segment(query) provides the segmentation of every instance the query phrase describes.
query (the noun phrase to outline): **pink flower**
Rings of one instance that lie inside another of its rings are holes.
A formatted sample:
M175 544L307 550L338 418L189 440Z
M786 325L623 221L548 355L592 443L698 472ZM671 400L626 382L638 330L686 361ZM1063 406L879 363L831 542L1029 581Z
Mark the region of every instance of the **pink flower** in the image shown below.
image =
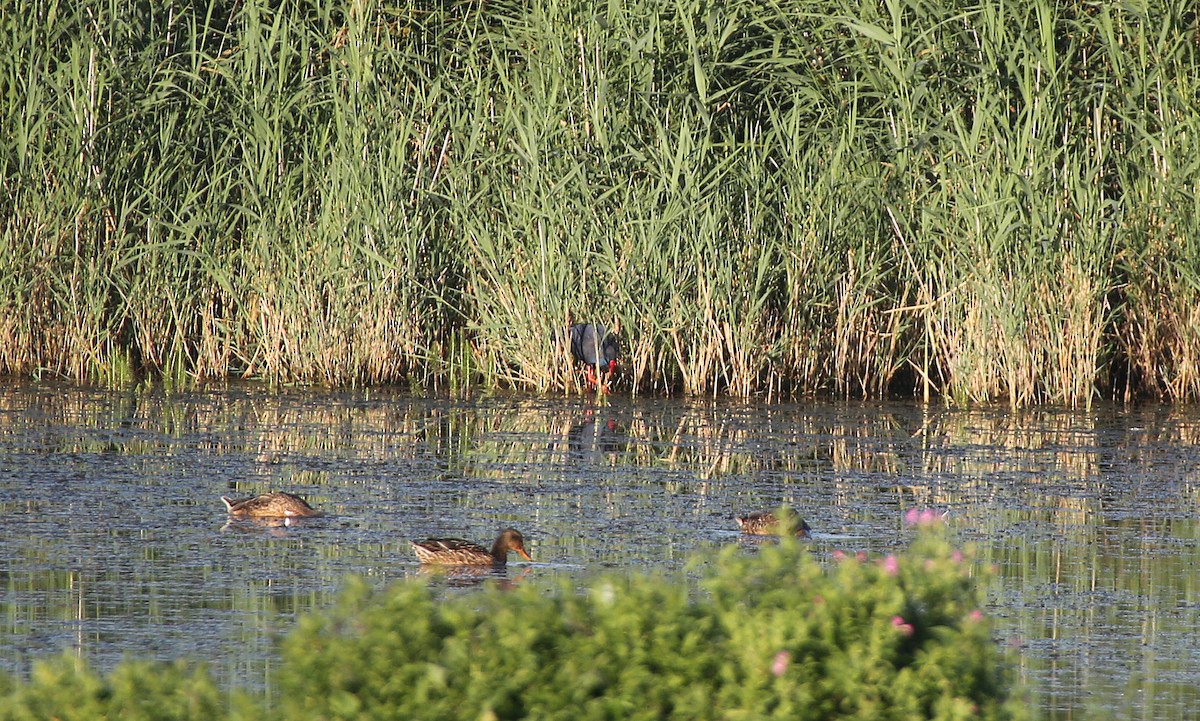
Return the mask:
M913 626L905 621L901 616L897 615L892 617L891 622L892 626L904 636L911 636L914 632Z
M860 563L865 563L868 557L865 551L860 551L855 554L855 559Z
M891 554L884 558L881 564L884 571L891 576L895 576L899 571L899 560L895 555Z
M832 556L835 561L840 562L846 559L846 553L840 549L836 549L832 552Z
M964 555L961 550L955 549L951 555L951 560L956 564L962 563L964 559Z
M905 514L904 519L905 525L926 527L936 525L941 523L947 513L929 509L923 509L919 510L915 507L909 509Z
M973 609L968 615L968 620L974 623L977 623L982 621L984 617L983 612L979 609Z
M771 668L772 674L777 677L782 676L787 669L790 662L790 653L786 651L780 651L775 654Z

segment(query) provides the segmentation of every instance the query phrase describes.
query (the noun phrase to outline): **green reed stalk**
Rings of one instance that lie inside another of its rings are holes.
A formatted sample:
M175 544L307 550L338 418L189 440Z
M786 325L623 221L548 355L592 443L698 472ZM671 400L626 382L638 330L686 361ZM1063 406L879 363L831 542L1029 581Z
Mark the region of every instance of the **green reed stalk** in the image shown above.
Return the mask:
M0 317L0 373L46 373L113 382L133 372L205 379L230 375L343 384L409 382L418 387L510 386L579 390L579 373L552 338L571 322L596 321L619 330L626 349L624 391L706 394L942 395L948 402L1087 403L1099 393L1192 399L1200 394L1200 258L1189 241L1197 231L1196 19L1185 6L1068 8L1041 0L1006 3L889 1L873 6L847 2L629 4L585 10L556 0L449 7L396 7L370 2L160 4L128 9L93 1L66 7L28 0L2 18Z

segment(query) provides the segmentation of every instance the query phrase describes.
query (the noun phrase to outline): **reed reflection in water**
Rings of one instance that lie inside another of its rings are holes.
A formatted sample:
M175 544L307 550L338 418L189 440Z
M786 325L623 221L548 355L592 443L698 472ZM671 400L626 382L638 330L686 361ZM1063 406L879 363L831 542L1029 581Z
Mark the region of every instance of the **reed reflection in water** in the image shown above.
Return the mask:
M735 543L751 554L762 541L738 535L732 516L787 504L799 509L814 529L813 552L825 558L835 549L880 553L906 546L914 533L901 520L910 507L946 510L952 530L1001 571L990 593L1000 642L1009 645L1038 706L1051 718L1189 718L1200 688L1197 520L1200 414L1165 407L1012 413L1000 410L947 411L911 404L747 404L671 400L501 397L475 401L422 399L387 391L332 393L239 386L177 394L110 392L64 386L14 384L0 390L0 572L4 581L1 668L26 674L31 659L66 648L105 670L124 657L204 659L223 682L270 690L277 636L288 631L297 614L331 605L347 574L365 575L378 586L419 574L447 593L469 593L482 577L451 573L423 574L407 544L413 538L453 535L488 543L503 526L522 530L536 562L482 575L506 583L552 583L562 575L582 583L593 573L685 569L687 560ZM228 520L218 496L244 496L283 489L303 496L327 515L288 525Z

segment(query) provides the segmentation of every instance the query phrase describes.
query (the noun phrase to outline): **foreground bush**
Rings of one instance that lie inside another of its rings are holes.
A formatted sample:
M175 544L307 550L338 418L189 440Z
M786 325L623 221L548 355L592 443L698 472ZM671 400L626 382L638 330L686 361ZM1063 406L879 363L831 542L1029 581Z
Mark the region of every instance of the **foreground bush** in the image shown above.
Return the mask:
M973 564L932 534L906 554L879 559L845 556L826 569L793 540L751 556L728 548L696 591L680 580L635 576L595 581L582 593L568 586L554 593L529 585L509 592L496 588L441 601L424 585L407 583L377 594L361 583L353 584L333 611L305 618L287 640L271 717L294 719L833 719L1011 719L1025 715L1009 690L1010 674L990 637ZM221 695L206 673L178 665L122 664L106 680L64 661L40 665L27 685L0 678L0 719L202 719L267 717L242 694Z
M582 594L566 587L551 595L531 586L439 602L425 587L405 584L378 596L360 585L350 590L334 613L306 619L288 641L281 693L287 717L335 719L645 719L1012 718L1022 715L1009 696L1008 673L990 637L973 568L943 541L929 537L904 556L875 560L846 557L827 570L793 542L750 557L728 548L698 595L682 583L638 576L598 581Z
M247 698L241 695L231 709L227 695L219 691L206 671L183 664L155 664L133 661L123 663L105 679L85 668L76 660L64 655L55 661L38 663L28 684L17 684L6 678L0 678L0 718L4 721L89 721L101 719L118 719L125 721L207 721L220 718L254 718L258 716Z

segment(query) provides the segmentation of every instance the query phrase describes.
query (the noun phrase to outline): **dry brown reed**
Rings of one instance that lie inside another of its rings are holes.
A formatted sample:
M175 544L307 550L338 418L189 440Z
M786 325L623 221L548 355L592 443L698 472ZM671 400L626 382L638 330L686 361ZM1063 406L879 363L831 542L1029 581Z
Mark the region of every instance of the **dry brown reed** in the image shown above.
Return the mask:
M0 153L0 373L61 376L120 384L141 376L182 383L234 376L340 385L403 383L430 391L504 387L583 392L576 368L546 340L571 321L595 321L620 330L627 351L618 392L741 397L939 395L948 403L1088 404L1098 397L1200 398L1200 257L1189 242L1200 227L1197 85L1196 16L1178 5L1069 9L1037 0L997 5L982 2L764 5L740 0L714 8L697 0L580 10L551 0L399 10L376 3L285 5L258 2L151 10L88 1L59 12L40 2L19 3L3 57Z

